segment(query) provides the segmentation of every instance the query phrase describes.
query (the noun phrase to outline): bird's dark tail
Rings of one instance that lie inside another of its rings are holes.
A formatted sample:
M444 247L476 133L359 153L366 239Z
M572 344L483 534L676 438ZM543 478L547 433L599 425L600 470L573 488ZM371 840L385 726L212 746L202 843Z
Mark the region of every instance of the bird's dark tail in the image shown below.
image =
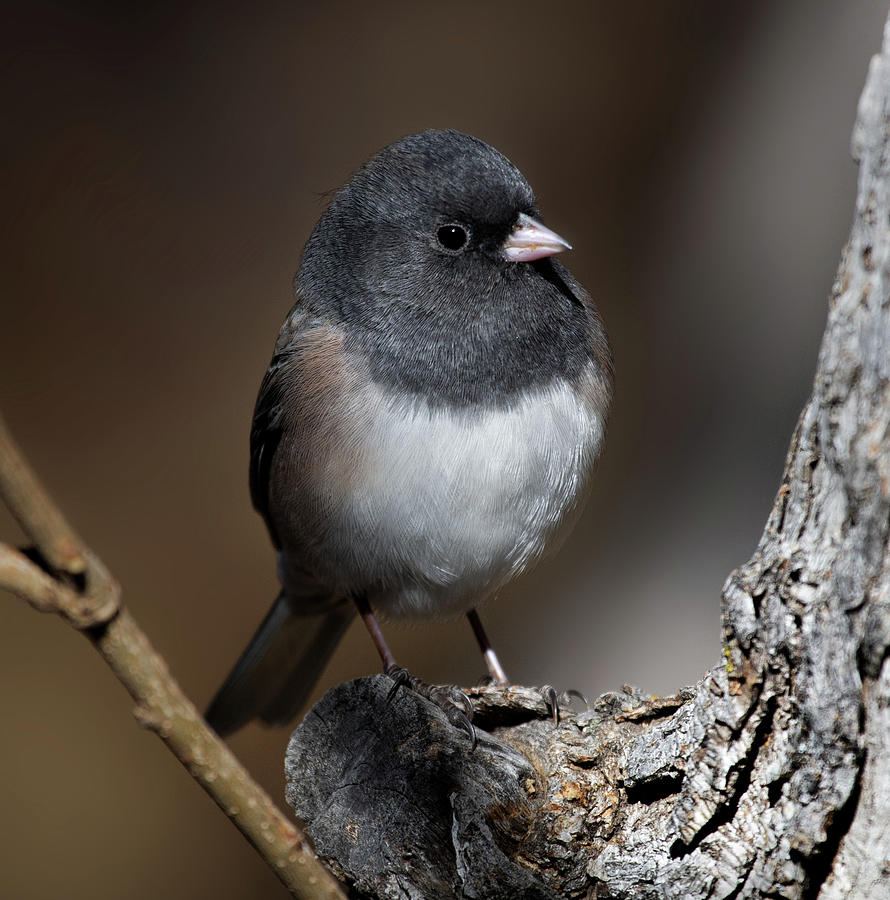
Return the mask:
M323 611L307 614L294 611L286 596L281 593L208 708L205 719L222 736L232 733L257 717L268 724L286 725L300 710L337 645L355 615L355 609L351 603L343 602Z

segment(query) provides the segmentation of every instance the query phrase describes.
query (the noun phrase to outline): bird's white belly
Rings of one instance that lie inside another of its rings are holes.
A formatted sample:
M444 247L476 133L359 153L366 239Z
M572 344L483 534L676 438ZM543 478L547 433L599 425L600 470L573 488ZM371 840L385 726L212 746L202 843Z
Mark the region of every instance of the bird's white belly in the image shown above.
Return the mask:
M508 409L483 410L477 407L458 410L387 400L376 388L363 398L365 428L356 437L361 476L354 481L341 509L355 542L354 570L377 583L370 600L380 612L402 618L453 615L467 610L541 556L563 522L577 506L604 432L600 416L584 405L569 384L559 380L528 395Z

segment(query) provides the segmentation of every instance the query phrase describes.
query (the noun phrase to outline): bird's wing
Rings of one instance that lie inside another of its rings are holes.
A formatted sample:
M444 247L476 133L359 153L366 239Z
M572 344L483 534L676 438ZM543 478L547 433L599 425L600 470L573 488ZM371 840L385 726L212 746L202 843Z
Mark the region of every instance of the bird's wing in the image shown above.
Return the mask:
M286 380L292 368L292 360L300 353L303 340L319 324L302 309L300 299L290 312L279 333L272 359L261 384L256 402L250 434L249 486L253 506L264 518L276 548L280 549L281 545L270 511L270 485L273 461L287 427L285 399Z
M281 354L275 354L262 382L256 404L250 435L250 456L249 483L252 502L255 508L264 518L275 546L280 549L280 542L269 514L269 487L272 462L281 440L283 429L283 416L281 382L278 374L285 362Z

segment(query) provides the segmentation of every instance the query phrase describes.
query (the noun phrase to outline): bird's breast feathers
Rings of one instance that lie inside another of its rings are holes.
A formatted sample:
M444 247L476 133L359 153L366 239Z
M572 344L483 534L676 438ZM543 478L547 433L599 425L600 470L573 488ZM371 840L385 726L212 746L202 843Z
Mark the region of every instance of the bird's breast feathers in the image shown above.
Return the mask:
M419 398L386 390L344 368L336 379L329 373L318 391L301 398L303 433L284 436L277 476L294 486L292 506L273 512L287 552L296 553L339 593L367 592L379 611L402 618L452 615L467 610L556 545L561 527L573 519L602 439L604 423L597 399L599 375L592 363L575 385L562 378L523 393L506 406L431 406ZM303 394L307 380L299 377Z
M604 430L597 414L584 406L574 389L562 380L526 394L510 408L478 409L429 408L423 403L376 399L377 414L363 442L363 490L353 495L350 512L361 532L384 531L384 542L416 565L428 581L428 601L447 607L455 603L459 612L534 562L554 540L560 525L574 510L582 494ZM392 613L404 616L434 614L434 609L413 609L423 601L423 592L392 596Z

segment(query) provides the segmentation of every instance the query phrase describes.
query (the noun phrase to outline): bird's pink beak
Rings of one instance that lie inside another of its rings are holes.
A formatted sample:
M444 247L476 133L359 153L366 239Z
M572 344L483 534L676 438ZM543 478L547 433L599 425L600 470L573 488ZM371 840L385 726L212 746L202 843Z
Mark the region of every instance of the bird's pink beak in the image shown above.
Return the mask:
M503 245L503 252L506 259L513 262L527 262L550 256L571 248L570 243L535 219L521 212L516 223Z

